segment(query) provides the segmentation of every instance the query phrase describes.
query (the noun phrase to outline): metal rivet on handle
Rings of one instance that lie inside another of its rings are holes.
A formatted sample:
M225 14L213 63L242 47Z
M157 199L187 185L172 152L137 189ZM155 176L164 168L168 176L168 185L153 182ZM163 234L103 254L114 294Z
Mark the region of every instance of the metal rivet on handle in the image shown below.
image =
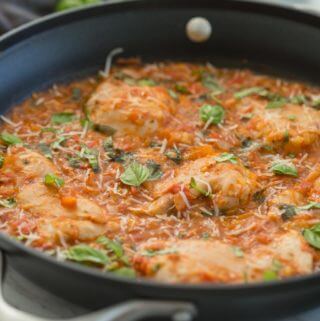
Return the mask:
M210 23L206 18L202 17L195 17L190 19L186 25L186 32L189 39L194 42L203 42L207 41L210 37L212 32L212 28Z

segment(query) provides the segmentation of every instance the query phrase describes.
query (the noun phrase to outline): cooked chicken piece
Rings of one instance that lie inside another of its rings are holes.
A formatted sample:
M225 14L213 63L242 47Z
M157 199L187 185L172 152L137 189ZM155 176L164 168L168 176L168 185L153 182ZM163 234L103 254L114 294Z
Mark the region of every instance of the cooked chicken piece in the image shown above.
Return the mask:
M153 194L156 199L149 207L144 207L144 210L147 214L150 208L152 213L158 213L166 208L167 212L172 206L173 200L172 188L177 185L181 191L185 189L190 189L190 184L191 178L194 178L198 187L202 190L213 194L213 200L218 207L222 210L231 210L246 204L258 187L256 175L248 170L239 163L235 164L227 162L217 163L214 157L205 157L196 160L187 162L175 171L174 177L170 176L161 180L149 183L146 185ZM198 189L191 189L192 197L195 198L202 196Z
M77 205L75 209L66 208L62 206L59 196L56 190L47 187L41 183L32 183L34 184L25 185L17 195L17 202L19 207L31 213L49 217L66 217L90 220L96 223L102 224L106 222L106 216L102 209L98 205L86 198L79 196L77 198Z
M250 99L250 106L253 106L249 112L255 115L244 125L245 131L244 135L253 139L260 139L266 144L285 151L286 152L292 152L296 153L318 141L320 136L320 112L310 107L288 104L280 108L266 109L266 103L261 103L257 102L253 103ZM237 111L241 114L243 113L244 106L248 106L248 101L243 100ZM238 128L241 132L241 127Z
M96 123L110 126L121 132L128 132L142 135L146 135L157 132L157 130L163 126L173 110L173 104L172 99L164 88L158 87L148 87L130 86L123 82L115 84L105 80L97 89L88 102L88 111L92 120Z
M16 174L20 173L19 177L21 177L29 179L40 178L42 179L46 174L51 173L56 173L57 171L53 163L42 155L36 152L29 150L20 150L16 152L14 151L10 156L6 157L4 165L2 169L3 173L12 172Z
M62 220L58 218L50 220L46 219L42 224L39 224L38 232L41 238L52 240L54 242L60 242L74 240L86 241L95 239L100 236L104 234L106 229L105 225L100 225L92 222L88 220L81 220L69 219L65 218Z
M208 281L218 283L222 282L233 283L242 282L246 280L261 280L265 271L271 270L277 272L279 276L286 276L295 275L303 273L310 273L312 269L313 260L311 252L299 233L294 232L290 232L276 238L270 245L261 245L252 251L239 256L232 246L225 244L220 241L190 240L185 240L151 243L142 245L134 259L134 263L135 267L142 275L152 277L159 281L192 283ZM278 262L278 266L275 266L275 262Z

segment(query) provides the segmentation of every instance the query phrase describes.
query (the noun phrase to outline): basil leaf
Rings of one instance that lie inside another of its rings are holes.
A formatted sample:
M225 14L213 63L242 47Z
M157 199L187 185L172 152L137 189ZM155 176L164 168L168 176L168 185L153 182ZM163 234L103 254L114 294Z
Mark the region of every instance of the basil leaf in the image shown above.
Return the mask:
M46 128L42 128L41 131L42 133L47 132L49 132L56 133L58 130L52 127L44 127Z
M150 177L150 173L149 168L137 162L132 162L125 170L123 174L120 177L120 179L124 184L137 187L139 186L146 181Z
M212 105L206 104L208 105L203 105L200 109L200 119L204 122L210 122L210 124L214 124L216 125L222 122L224 118L225 112L224 108L222 106L218 105Z
M305 239L309 244L318 249L320 249L320 224L317 224L312 227L308 229L304 229L302 232L302 234Z
M282 211L281 216L284 221L288 220L295 216L297 214L296 207L294 205L286 204L280 204L279 207L280 210Z
M261 87L252 87L250 88L244 89L235 93L234 96L237 99L241 99L254 94L262 95L264 96L268 94L268 92L265 88Z
M80 262L85 262L99 264L104 265L108 263L109 259L105 253L99 250L93 248L85 244L80 244L69 248L66 254L68 259L73 261Z
M40 151L46 158L51 159L53 158L52 153L50 148L47 144L43 143L39 143L41 144L38 144L38 147Z
M175 254L178 253L177 250L171 249L157 250L153 250L149 249L143 252L142 253L143 256L153 257L159 255Z
M0 134L0 137L2 141L3 141L5 145L9 146L12 145L21 144L22 142L22 140L18 137L12 134L6 133L8 132L4 132Z
M287 100L283 98L282 99L278 99L271 101L267 104L266 109L275 109L282 108L287 102Z
M294 96L289 99L290 103L299 105L306 104L308 101L306 96L304 95L296 95L298 96Z
M74 120L75 118L75 114L70 112L60 112L62 113L57 113L52 115L51 120L52 123L56 125L58 125L70 122Z
M182 155L180 150L175 146L173 147L175 148L167 150L164 155L168 158L173 161L177 164L180 164L182 160Z
M136 271L134 269L127 267L122 267L112 271L112 273L113 273L119 276L129 278L135 278L136 276Z
M218 162L226 162L228 161L234 164L238 163L237 162L237 158L234 154L228 153L223 153L218 156L213 158Z
M51 144L51 148L54 149L59 149L67 139L66 137L59 137L58 139Z
M195 178L193 176L190 181L190 185L189 186L196 191L203 195L207 197L211 195L211 194L210 190L206 190L202 188L202 187L198 185Z
M280 175L285 175L297 177L298 176L298 172L296 168L293 164L286 164L282 162L277 162L272 165L271 169L275 174Z
M0 155L0 168L2 168L4 164L4 161L5 159L3 155Z
M48 186L52 186L58 188L62 187L64 184L64 180L60 178L54 174L46 174L44 178L44 184Z
M301 206L297 208L300 210L305 210L316 209L320 209L320 203L316 202L310 202L310 203L304 206Z
M102 236L98 238L96 242L103 245L107 250L111 250L118 258L120 258L124 255L124 251L121 243L117 241L113 241L106 237L104 236Z
M184 94L190 94L190 92L188 88L182 85L178 84L176 84L175 87L174 87L177 92Z
M108 135L106 136L111 136L115 134L116 133L116 129L112 127L107 125L97 124L93 124L93 130L94 130L103 134Z
M220 85L215 81L214 77L209 74L205 73L203 73L201 78L202 84L205 87L216 92L221 92L223 91Z
M152 87L157 85L157 84L154 80L150 79L142 79L138 81L138 85L141 86L148 86Z
M278 278L278 273L276 271L272 270L266 270L265 272L264 270L263 276L263 280L267 282L269 281L273 281L278 280L279 276Z
M0 199L0 206L7 208L14 208L16 205L16 200L13 198L10 198L6 199Z
M151 160L147 162L146 165L149 170L150 174L148 180L149 181L156 180L161 178L163 174L161 170L161 166L152 160Z
M88 148L86 145L83 145L81 150L78 154L80 158L85 159L89 162L90 167L92 168L95 173L99 172L100 168L99 165L98 152L97 150Z

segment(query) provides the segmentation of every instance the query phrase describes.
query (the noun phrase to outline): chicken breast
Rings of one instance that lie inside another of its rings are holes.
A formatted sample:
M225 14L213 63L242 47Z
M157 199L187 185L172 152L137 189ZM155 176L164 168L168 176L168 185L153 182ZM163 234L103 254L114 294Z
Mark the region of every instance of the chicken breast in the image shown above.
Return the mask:
M146 244L142 245L134 260L135 267L142 275L152 277L159 281L193 283L209 281L219 283L223 282L232 283L254 280L261 280L266 271L274 271L280 277L312 272L313 257L310 250L300 235L295 232L290 232L275 239L271 244L259 246L250 252L239 254L232 246L219 241L193 240L183 240L171 242L159 242Z
M250 106L250 112L253 115L251 119L242 126L245 128L245 136L254 139L261 139L265 144L270 145L277 149L283 149L286 153L291 152L296 153L318 141L320 136L320 111L314 109L310 107L288 104L285 105L280 108L267 109L265 103L255 101L254 103L244 100L238 108L240 114Z
M120 132L128 132L143 135L154 133L165 123L170 114L173 110L172 103L172 99L164 88L156 87L148 87L130 86L123 82L116 84L106 81L99 85L97 89L89 100L87 105L90 118L96 123L110 126Z

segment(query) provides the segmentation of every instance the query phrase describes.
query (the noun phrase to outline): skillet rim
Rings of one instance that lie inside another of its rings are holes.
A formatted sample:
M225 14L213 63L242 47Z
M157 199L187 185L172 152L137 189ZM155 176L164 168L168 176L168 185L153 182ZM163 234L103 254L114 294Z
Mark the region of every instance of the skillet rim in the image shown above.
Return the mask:
M95 4L62 12L54 13L23 25L1 36L0 37L0 60L2 54L6 54L6 50L10 50L14 46L25 40L50 29L87 18L109 14L125 10L139 10L143 7L148 9L163 8L168 8L177 9L181 7L195 8L204 7L237 11L242 12L260 14L282 18L314 27L320 30L320 16L314 13L306 12L301 11L295 8L273 4L251 2L250 0L238 1L240 0L205 0L189 1L155 0L128 0L124 3L117 0L112 0L106 3ZM305 285L305 283L315 286L314 281L320 279L320 271L308 274L275 281L267 282L262 281L250 283L228 284L201 283L195 284L188 284L180 283L174 284L156 281L151 279L142 278L130 279L125 277L117 276L110 272L102 273L99 269L85 267L79 264L66 261L59 261L55 258L22 243L14 239L4 232L0 232L0 240L15 248L15 250L4 251L8 256L12 253L17 253L16 250L35 258L57 267L82 274L90 277L119 284L121 283L130 286L134 286L138 285L145 288L181 291L184 290L196 292L213 291L217 291L221 294L229 294L233 292L251 291L251 295L254 291L271 291L282 288L284 290L289 287Z

